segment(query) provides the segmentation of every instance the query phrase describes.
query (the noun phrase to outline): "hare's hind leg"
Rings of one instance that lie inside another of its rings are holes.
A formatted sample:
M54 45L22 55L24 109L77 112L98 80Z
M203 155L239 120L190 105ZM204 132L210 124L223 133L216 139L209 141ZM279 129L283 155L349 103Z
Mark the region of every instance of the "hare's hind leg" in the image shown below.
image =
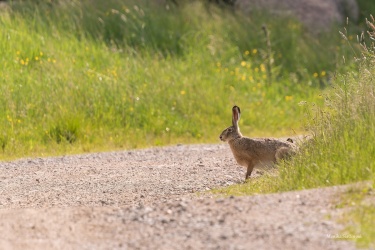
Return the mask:
M279 148L276 152L275 156L276 160L276 162L278 162L283 159L288 159L292 156L293 152L290 148L286 147L283 147Z

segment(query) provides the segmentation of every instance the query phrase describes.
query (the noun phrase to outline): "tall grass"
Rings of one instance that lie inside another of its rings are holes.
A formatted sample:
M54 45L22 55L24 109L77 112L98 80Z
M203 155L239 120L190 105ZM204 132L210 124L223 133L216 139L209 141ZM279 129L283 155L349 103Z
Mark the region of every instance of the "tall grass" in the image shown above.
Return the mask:
M281 172L281 177L287 182L294 182L290 188L303 188L330 185L342 184L364 180L375 180L375 166L373 159L375 152L375 147L373 143L375 136L374 125L375 127L375 93L374 78L375 54L373 49L374 43L369 44L362 43L363 51L358 72L349 72L338 77L331 92L325 96L325 107L321 109L317 107L311 121L311 126L314 136L314 140L309 143L302 149L302 153L291 163L297 167L290 168L286 166ZM373 23L368 22L369 28L369 38L375 38L375 27Z
M266 13L260 13L248 18L213 6L208 11L201 2L195 1L176 7L153 6L147 1L111 1L33 1L11 2L10 7L0 11L0 22L3 28L0 38L1 67L0 72L0 134L1 158L138 147L169 144L179 142L214 142L223 127L230 122L230 107L235 103L241 106L249 118L242 123L243 131L250 135L272 135L277 136L301 130L300 120L304 111L296 104L303 100L319 102L319 87L326 84L332 72L336 69L343 46L336 46L332 39L311 37L295 19L275 19ZM272 42L274 84L270 88L266 83L267 74L265 66L267 56L265 39L261 26L267 24Z

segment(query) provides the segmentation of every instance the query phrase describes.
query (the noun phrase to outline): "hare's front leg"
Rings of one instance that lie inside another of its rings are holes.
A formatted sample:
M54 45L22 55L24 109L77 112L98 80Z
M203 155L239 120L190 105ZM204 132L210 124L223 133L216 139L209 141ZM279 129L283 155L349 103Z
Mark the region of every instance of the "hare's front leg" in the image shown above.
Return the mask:
M245 178L245 181L249 178L253 170L254 166L254 165L251 161L247 166L247 170Z

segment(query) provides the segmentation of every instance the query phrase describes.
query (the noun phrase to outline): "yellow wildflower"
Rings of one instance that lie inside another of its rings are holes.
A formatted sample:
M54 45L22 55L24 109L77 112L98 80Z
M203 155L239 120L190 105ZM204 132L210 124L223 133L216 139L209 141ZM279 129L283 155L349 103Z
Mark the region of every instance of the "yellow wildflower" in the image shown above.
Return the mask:
M254 55L257 54L258 50L257 52L257 49L253 49L252 52Z
M287 101L291 101L293 98L293 96L285 96L285 100Z
M183 90L181 90L180 93L181 95L185 95L187 93Z
M317 78L319 75L316 71L313 75L313 77Z
M265 65L263 64L261 64L260 67L261 72L265 72L266 70Z
M241 64L242 67L245 67L246 65L246 61L242 61Z
M322 70L321 75L323 78L326 74L326 72L324 71L323 72Z

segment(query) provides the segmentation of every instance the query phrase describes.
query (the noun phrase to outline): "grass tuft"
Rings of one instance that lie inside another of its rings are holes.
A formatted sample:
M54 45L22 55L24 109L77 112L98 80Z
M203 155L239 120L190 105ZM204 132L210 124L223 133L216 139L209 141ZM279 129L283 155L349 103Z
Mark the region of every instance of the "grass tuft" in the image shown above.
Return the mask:
M79 138L80 128L80 121L77 119L64 120L66 119L60 121L46 132L46 136L50 139L54 140L56 143L60 143L64 141L68 142L68 143L72 144Z

